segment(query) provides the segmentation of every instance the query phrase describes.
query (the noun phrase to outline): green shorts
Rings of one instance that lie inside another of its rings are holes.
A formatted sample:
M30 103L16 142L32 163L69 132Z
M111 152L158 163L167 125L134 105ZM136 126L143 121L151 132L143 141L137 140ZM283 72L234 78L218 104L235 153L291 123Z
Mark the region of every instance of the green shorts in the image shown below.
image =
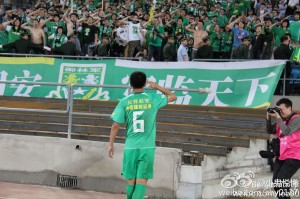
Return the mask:
M152 179L153 177L154 158L155 152L155 148L150 148L152 149L126 149L124 150L123 163L122 174L126 180L137 179Z

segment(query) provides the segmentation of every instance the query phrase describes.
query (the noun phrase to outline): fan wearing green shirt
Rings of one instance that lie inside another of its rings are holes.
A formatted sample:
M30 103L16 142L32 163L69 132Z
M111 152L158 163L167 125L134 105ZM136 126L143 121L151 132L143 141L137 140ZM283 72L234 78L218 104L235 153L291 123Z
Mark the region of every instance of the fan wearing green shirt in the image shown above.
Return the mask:
M290 21L290 25L289 28L291 32L291 38L294 45L299 45L300 35L300 14L299 12L295 12L294 15L293 19L294 20Z
M8 43L12 43L21 38L21 34L25 31L21 28L21 23L19 18L15 18L12 23L12 27L11 28L8 32Z
M224 9L227 9L229 4L230 3L226 0L223 0L219 3L221 3L221 7Z
M6 50L2 48L2 46L8 43L8 34L6 30L5 31L5 26L7 25L3 24L0 23L0 47L1 45L0 52L2 52Z
M217 17L218 24L222 27L225 27L227 24L229 20L226 15L226 11L225 9L221 9L220 12L220 13Z
M281 21L276 23L271 26L270 27L275 38L275 46L278 47L279 47L281 43L280 41L282 36L287 33L291 34L291 32L289 28L289 25L290 23L288 19L285 19ZM276 25L280 25L281 26L276 26Z
M133 89L133 94L130 95L120 100L111 117L114 122L111 127L110 138L108 148L108 155L112 158L114 154L114 141L120 127L120 124L126 123L126 136L123 160L122 174L128 183L126 189L127 199L143 199L146 191L146 186L148 179L153 179L153 173L156 135L156 115L159 109L167 105L168 102L172 102L176 100L176 96L170 91L160 86L153 82L146 79L145 73L136 71L130 75L130 84ZM153 88L163 93L165 95L145 93L144 89L147 83Z
M207 28L207 31L210 37L211 42L210 43L213 49L213 58L216 59L220 59L221 57L221 51L220 47L221 45L221 41L220 26L217 24L215 24L211 29L209 25Z
M51 44L52 49L54 49L58 47L60 47L65 43L66 43L68 39L67 40L67 36L63 33L63 28L60 26L59 26L56 31L57 32L53 34L47 39L52 40L52 46Z
M47 37L47 45L51 45L51 43L48 39L49 37L57 32L58 27L63 27L63 31L65 28L65 24L64 22L60 20L60 16L57 14L53 15L55 16L50 16L49 18L44 21L43 21L41 26L43 26L43 24L45 24L47 28L47 33L46 31Z
M148 52L149 52L148 56L147 61L151 61L153 57L155 61L160 61L161 53L162 42L164 38L165 35L164 26L161 18L154 18L153 23L148 25L147 28L149 35L148 40L149 38L148 48Z
M88 11L93 11L97 8L96 7L93 0L88 0L90 1L86 1L86 4Z
M242 14L242 10L240 6L239 7L239 2L237 1L235 1L234 4L233 3L230 7L230 12L229 12L231 16L233 15L237 15L237 16L241 14Z
M208 15L209 20L212 20L214 16L218 16L219 14L218 10L217 12L214 5L212 5L210 6L210 10L211 11L207 12L207 17Z

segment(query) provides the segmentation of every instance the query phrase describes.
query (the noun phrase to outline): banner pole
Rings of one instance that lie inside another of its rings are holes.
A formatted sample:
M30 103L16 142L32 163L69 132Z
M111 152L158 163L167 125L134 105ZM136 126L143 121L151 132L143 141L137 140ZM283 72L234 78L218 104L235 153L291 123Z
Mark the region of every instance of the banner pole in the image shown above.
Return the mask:
M70 2L71 6L70 4L71 8L70 12L73 13L73 0L71 0L71 4Z

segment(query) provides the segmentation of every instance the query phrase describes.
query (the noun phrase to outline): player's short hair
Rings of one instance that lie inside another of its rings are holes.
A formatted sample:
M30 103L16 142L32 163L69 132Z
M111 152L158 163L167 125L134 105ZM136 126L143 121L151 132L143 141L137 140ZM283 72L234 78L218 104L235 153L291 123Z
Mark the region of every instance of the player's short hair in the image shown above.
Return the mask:
M138 71L134 72L130 75L130 85L134 88L143 88L145 86L146 82L146 77L145 73Z

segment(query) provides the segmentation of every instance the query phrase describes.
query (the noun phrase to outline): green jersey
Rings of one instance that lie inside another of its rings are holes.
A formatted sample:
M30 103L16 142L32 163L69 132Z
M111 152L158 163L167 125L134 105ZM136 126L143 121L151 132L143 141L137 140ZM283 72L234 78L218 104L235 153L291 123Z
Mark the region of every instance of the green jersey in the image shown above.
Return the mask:
M21 33L24 32L20 29L16 31L13 30L13 28L11 28L8 33L8 43L12 43L21 38Z
M161 47L162 45L162 39L160 35L159 36L158 32L163 35L165 34L164 30L164 26L157 26L156 29L153 25L149 25L148 24L147 29L149 32L149 45L155 46L157 47Z
M100 1L101 0L94 0L94 6L96 6L97 7Z
M4 45L8 43L8 33L5 31L0 31L0 45ZM0 52L5 51L5 49L1 48L0 47Z
M285 35L287 33L291 34L291 31L288 29L284 29L281 27L273 27L272 30L272 32L275 38L275 45L276 47L280 46L281 42L280 41L281 37Z
M220 52L221 38L220 34L218 34L215 32L210 32L210 38L211 42L210 44L212 47L214 52Z
M250 3L247 3L247 5L244 3L246 2L240 1L239 6L240 10L244 13L246 12L247 8L249 5L248 4Z
M222 1L221 3L221 7L226 10L229 4L227 1Z
M184 35L186 34L186 30L184 25L182 24L183 25L179 25L175 23L173 25L173 29L174 35L178 35L176 34L181 33Z
M300 21L291 21L290 24L289 28L291 32L291 37L292 41L298 42L300 38Z
M54 34L54 37L52 43L52 47L53 49L59 47L60 47L65 43L67 42L67 36L63 34Z
M113 121L122 124L126 122L126 134L125 149L136 149L155 148L156 134L156 116L158 109L159 109L167 104L167 97L157 94L149 94L144 92L142 93L135 93L128 96L120 100L111 117Z
M232 47L233 39L233 35L231 31L229 32L221 32L220 35L221 39L220 43L221 47L220 46L221 52L230 52Z
M249 26L246 26L246 27L249 32L250 39L251 38L255 36L256 29L255 28L255 26L256 24L254 20L250 22Z
M212 22L210 21L206 21L208 22L203 22L203 29L206 30L207 28L207 26L212 25Z
M60 26L64 29L62 30L65 30L65 23L62 21L57 22L59 23L52 22L48 22L47 21L46 26L48 30L48 34L49 36L56 33L57 28Z
M187 18L183 18L183 25L184 27L188 25L189 25L189 20Z
M228 20L227 16L223 15L224 16L219 15L217 21L218 19L218 25L219 23L220 27L225 27L229 20Z
M110 26L106 27L107 26L100 25L99 28L99 39L101 40L102 39L102 35L104 34L108 36L111 34L112 30L112 28Z
M237 6L232 6L230 9L230 15L240 15L242 12L241 8L239 6L235 7Z
M88 5L87 8L88 6L88 11L92 11L96 9L97 8L93 5Z
M207 13L207 15L210 21L211 20L213 19L213 16L218 16L219 15L218 11L214 11L214 12L211 11Z

